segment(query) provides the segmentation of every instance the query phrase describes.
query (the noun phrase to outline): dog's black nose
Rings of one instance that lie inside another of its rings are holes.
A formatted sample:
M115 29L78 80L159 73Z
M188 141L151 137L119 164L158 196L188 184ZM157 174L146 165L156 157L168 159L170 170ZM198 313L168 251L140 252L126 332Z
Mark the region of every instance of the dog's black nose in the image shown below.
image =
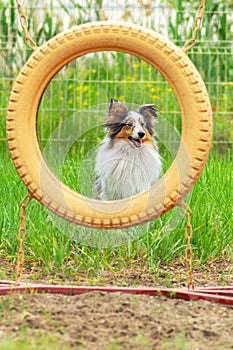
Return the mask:
M142 138L145 136L145 132L141 131L139 133L138 131L138 135L141 139Z

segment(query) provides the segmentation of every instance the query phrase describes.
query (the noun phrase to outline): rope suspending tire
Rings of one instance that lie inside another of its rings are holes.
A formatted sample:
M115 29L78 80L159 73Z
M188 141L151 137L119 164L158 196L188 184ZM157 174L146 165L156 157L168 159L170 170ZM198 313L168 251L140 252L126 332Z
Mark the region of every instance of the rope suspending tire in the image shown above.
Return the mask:
M8 106L7 123L8 144L14 164L21 178L32 197L56 214L65 219L80 225L89 226L96 228L115 228L132 226L153 220L176 205L180 205L183 199L200 176L208 156L212 131L211 108L207 92L203 81L195 67L183 51L165 38L155 32L133 24L105 22L95 22L74 27L54 37L33 52L18 76L11 92ZM46 87L57 72L65 65L76 58L86 54L101 51L118 51L138 57L150 64L165 77L173 89L179 102L182 116L182 137L176 157L165 175L153 186L149 190L134 196L129 199L108 202L95 200L81 195L73 191L59 180L54 174L44 159L39 144L36 127L37 121L37 114L41 98Z

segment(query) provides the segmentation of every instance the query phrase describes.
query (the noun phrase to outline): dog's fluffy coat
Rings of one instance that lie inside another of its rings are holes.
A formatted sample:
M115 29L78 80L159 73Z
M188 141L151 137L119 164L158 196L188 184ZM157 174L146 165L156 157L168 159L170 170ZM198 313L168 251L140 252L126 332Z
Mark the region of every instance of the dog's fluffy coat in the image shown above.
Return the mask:
M137 112L129 111L124 104L112 98L105 126L108 131L107 135L101 144L97 153L95 169L97 176L95 183L95 194L97 198L104 200L114 200L121 199L132 196L147 189L157 181L161 173L161 159L159 154L157 145L154 139L155 132L153 126L154 117L158 117L153 105L142 105Z

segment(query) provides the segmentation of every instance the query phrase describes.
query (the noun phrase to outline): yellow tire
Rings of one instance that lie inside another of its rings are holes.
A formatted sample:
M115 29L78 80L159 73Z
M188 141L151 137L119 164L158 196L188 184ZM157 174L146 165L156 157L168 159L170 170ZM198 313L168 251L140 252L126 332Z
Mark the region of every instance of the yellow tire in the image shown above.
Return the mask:
M133 24L102 22L95 22L74 27L54 37L34 52L29 59L18 76L10 95L7 118L7 130L9 147L12 158L19 175L32 196L50 210L61 217L76 224L98 228L116 228L137 225L154 219L173 207L180 204L199 177L207 159L210 147L212 128L211 106L205 86L198 71L183 51L165 38L155 32ZM108 202L95 200L81 195L73 191L60 181L51 170L44 159L39 145L36 126L37 122L37 113L43 92L56 73L66 64L76 58L89 53L99 51L117 51L137 56L150 64L165 77L173 89L179 102L182 116L182 137L176 157L168 170L162 178L148 190L129 199Z

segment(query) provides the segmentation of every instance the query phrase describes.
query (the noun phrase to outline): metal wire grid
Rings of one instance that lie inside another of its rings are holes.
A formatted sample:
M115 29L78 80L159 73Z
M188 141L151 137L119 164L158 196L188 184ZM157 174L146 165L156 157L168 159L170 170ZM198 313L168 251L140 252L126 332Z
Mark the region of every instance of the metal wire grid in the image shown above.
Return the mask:
M134 57L117 53L100 53L88 55L72 62L55 77L47 89L41 104L38 127L41 142L46 142L63 121L69 118L76 118L79 111L89 110L89 113L85 112L85 129L93 128L93 119L97 118L97 124L101 124L110 98L114 97L126 102L138 105L145 103L153 103L159 108L162 117L167 118L178 130L180 126L180 110L172 89L159 73L154 71L144 62ZM32 36L37 33L36 41L40 44L56 33L75 24L102 19L132 21L153 29L168 37L181 47L190 36L197 6L193 6L182 12L171 6L171 2L150 1L146 3L141 1L117 1L113 4L110 0L101 2L80 1L78 5L76 1L58 1L43 1L25 1L24 6L26 11L30 14L29 18ZM210 95L214 118L214 143L227 146L232 146L232 123L233 107L232 102L233 80L233 69L232 56L233 40L232 29L233 18L231 9L226 7L215 12L206 11L206 18L198 44L191 52L190 57L195 63L205 82ZM16 12L12 15L14 9L9 7L6 13L8 26L7 30L2 27L0 31L2 71L0 78L1 89L0 94L1 101L0 108L1 120L3 125L7 106L7 95L3 91L10 88L13 80L30 53L24 46L17 22ZM0 140L5 141L6 137L3 126L1 130ZM225 32L225 36L220 36L218 29ZM95 139L100 138L98 128ZM83 123L83 118L79 118L79 123ZM191 7L190 2L186 5ZM208 18L210 22L206 23Z

